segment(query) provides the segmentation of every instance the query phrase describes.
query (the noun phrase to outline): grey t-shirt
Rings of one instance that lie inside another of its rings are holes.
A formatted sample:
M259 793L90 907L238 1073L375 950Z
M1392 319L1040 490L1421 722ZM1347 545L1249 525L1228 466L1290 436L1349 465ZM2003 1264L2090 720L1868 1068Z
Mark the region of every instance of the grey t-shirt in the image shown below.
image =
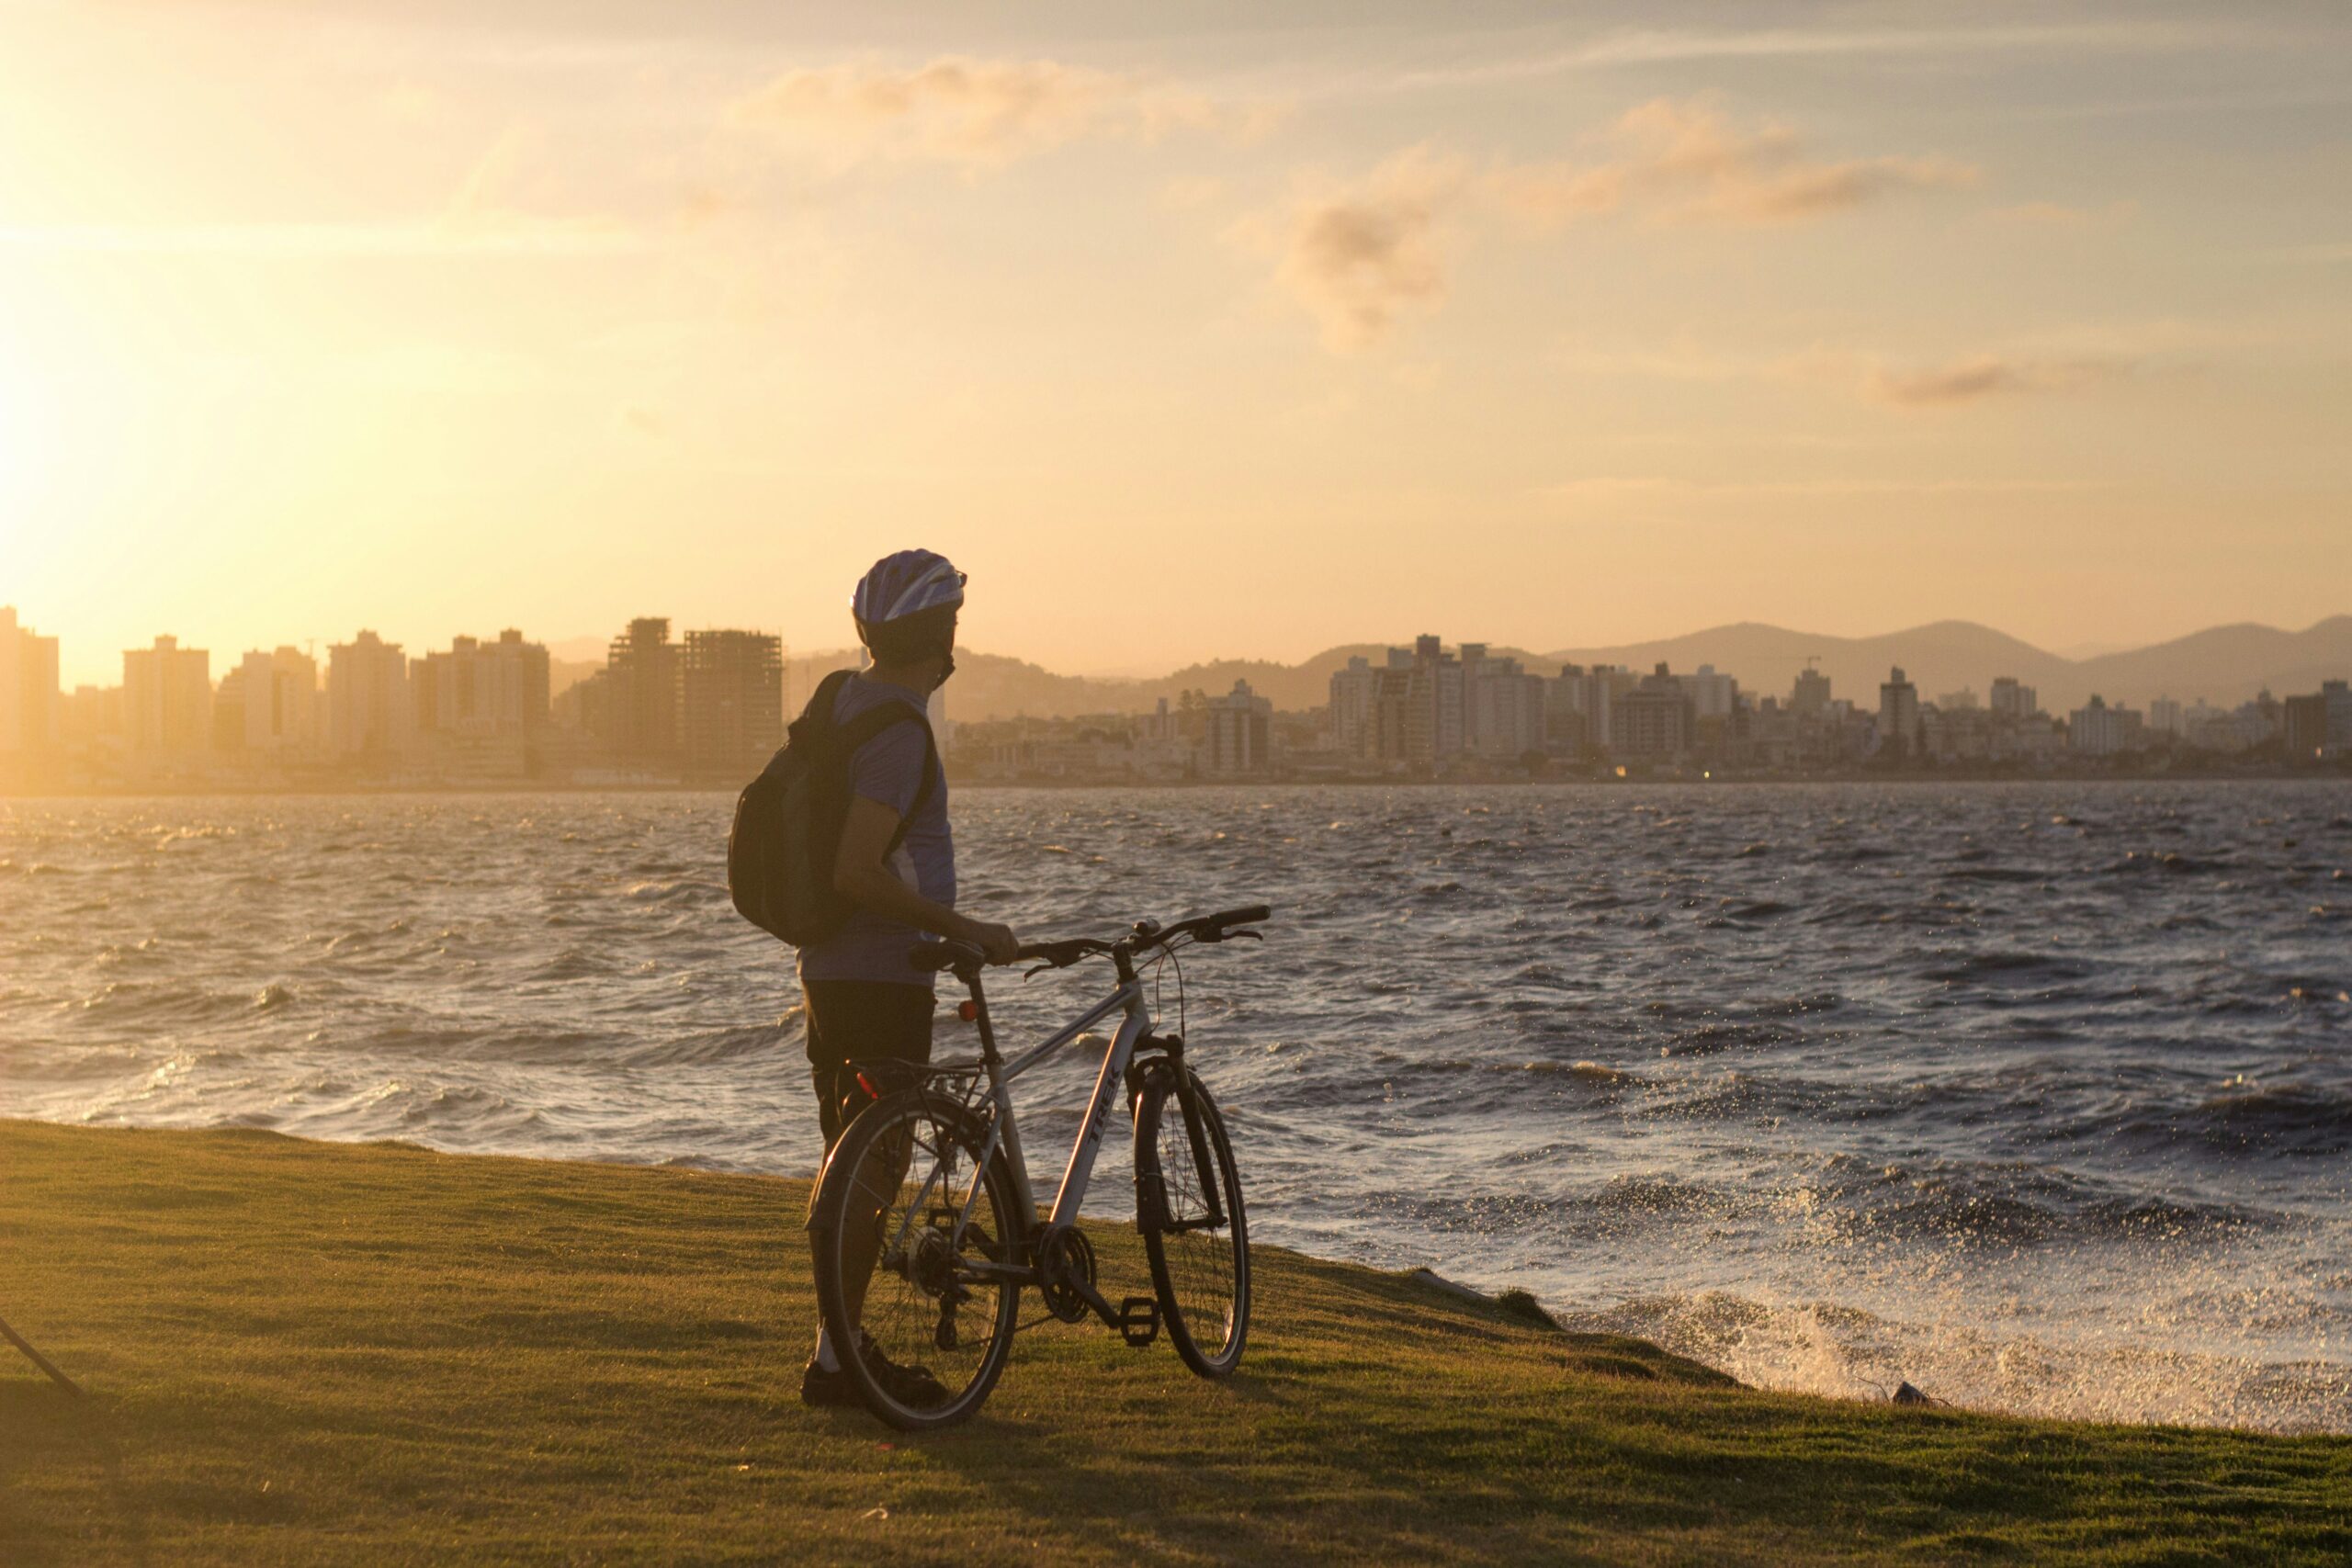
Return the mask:
M850 772L853 795L882 803L907 821L904 840L888 863L900 879L924 897L948 908L956 903L956 885L944 773L933 762L933 780L928 796L910 818L930 749L928 721L891 725L853 754ZM801 980L863 980L933 987L935 976L914 968L907 957L910 947L927 937L915 928L861 908L834 938L799 950L798 970ZM924 697L910 690L853 675L842 686L833 707L835 723L844 724L876 705L898 701L923 713Z

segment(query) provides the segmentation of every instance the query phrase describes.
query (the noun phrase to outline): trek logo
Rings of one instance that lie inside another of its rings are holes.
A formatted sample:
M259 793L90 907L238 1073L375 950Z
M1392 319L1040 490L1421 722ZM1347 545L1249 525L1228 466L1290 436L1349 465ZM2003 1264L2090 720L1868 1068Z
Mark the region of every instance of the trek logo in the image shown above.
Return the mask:
M1104 1119L1117 1084L1106 1075L1099 1086L1081 1125L1080 1139L1089 1143L1098 1140L1104 1129Z

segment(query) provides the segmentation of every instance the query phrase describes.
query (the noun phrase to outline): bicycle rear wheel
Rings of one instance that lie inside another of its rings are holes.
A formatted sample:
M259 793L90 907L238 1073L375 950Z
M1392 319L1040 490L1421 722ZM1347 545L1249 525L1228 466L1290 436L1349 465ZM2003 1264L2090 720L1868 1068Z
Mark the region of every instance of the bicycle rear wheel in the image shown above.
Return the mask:
M1010 1273L1023 1232L1009 1172L1001 1157L979 1164L986 1135L981 1122L959 1105L919 1089L887 1096L854 1119L829 1158L813 1201L810 1223L819 1305L832 1341L870 1410L881 1420L905 1430L933 1429L960 1422L979 1409L1001 1372L1015 1328L1019 1289Z
M1190 1095L1180 1094L1172 1071L1163 1066L1151 1073L1136 1103L1136 1141L1138 1222L1170 1341L1188 1366L1202 1377L1221 1378L1234 1371L1243 1352L1251 1299L1246 1218L1240 1185L1224 1120L1199 1077L1184 1068Z

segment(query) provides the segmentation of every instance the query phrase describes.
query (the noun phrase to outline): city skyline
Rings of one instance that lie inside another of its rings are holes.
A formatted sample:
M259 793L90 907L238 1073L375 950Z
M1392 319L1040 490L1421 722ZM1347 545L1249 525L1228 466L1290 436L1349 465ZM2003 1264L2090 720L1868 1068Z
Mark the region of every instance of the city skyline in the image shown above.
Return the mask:
M1810 658L1775 672L1568 654L1536 656L1424 632L1408 645L1329 650L1322 686L1301 704L1296 671L1284 671L1287 707L1230 667L1197 666L1172 678L1204 677L1144 708L1140 686L1075 718L1031 712L988 680L1003 660L974 653L963 695L980 699L959 726L938 690L928 700L941 750L960 776L984 782L1181 782L1201 778L1320 780L1517 776L1792 777L1977 768L2012 774L2081 766L2289 768L2341 764L2352 750L2351 642L2322 654L2315 681L2286 672L2248 699L2211 703L2198 682L2144 701L2057 697L2045 705L2026 644L1977 641L1982 670L1949 689L1922 688L1898 661L1876 682ZM58 640L0 607L0 786L239 785L264 789L362 784L411 788L486 784L573 787L723 783L754 773L779 744L804 695L781 637L732 627L673 630L668 617L637 616L604 645L605 660L561 663L516 627L412 654L369 629L330 646L326 663L292 646L247 652L211 679L211 652L160 633L148 647L123 650L121 685L58 689ZM811 677L851 661L837 649L797 660Z
M1987 620L1952 617L1860 633L1838 633L1749 617L1604 644L1597 639L1564 640L1555 637L1522 642L1497 636L1473 639L1476 645L1538 659L1585 654L1604 647L1635 650L1749 629L1829 643L1888 641L1944 627L1962 627L2016 644L2033 655L2068 661L2092 660L2162 648L2202 636L2242 630L2297 636L2326 629L2352 618L2352 611L2338 611L2301 626L2244 622L2200 625L2169 637L2054 648L2039 645ZM386 629L412 623L371 615L345 627L300 635L263 635L244 644L209 638L174 628L150 631L122 649L94 649L51 616L19 602L11 607L56 644L60 689L120 683L123 655L151 646L159 635L232 659L289 648L313 658L356 635L375 635L401 647L431 648L481 636L485 627L492 638L516 627L519 617L493 614L467 623L467 628L401 632ZM1110 682L1170 679L1190 667L1234 663L1301 665L1350 649L1388 645L1399 639L1393 636L1351 636L1286 659L1256 648L1217 650L1204 658L1146 667L1059 669L1010 649L978 646L967 630L959 632L959 648L967 654L1020 660L1059 677ZM845 610L842 635L799 638L773 620L744 623L743 629L778 637L790 658L854 652L858 642ZM560 661L573 665L597 661L613 634L586 632L553 637L533 629L525 635ZM665 615L677 625L721 626L715 618ZM1420 623L1443 618L1422 615Z
M74 672L163 628L219 649L342 635L399 604L393 640L520 622L562 639L661 604L683 620L845 642L848 584L885 549L922 543L972 572L967 642L1069 671L1169 667L1238 650L1286 659L1430 618L1532 647L1566 627L1603 644L1754 615L1836 634L1982 615L2045 648L2155 639L2220 622L2312 623L2352 573L2352 459L2340 437L2352 391L2342 115L2351 18L2309 6L2070 3L2001 14L1768 3L1694 18L1631 5L1406 6L867 8L853 31L809 12L700 0L653 9L354 3L318 12L0 6L0 592L66 635Z

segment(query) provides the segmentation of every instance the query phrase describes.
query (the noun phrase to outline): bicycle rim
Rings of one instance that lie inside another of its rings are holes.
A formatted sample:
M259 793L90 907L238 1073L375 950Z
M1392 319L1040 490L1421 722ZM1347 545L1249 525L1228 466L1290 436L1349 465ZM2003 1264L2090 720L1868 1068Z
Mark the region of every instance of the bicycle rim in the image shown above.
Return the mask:
M874 1415L897 1427L917 1431L966 1420L984 1402L1004 1366L1018 1311L1018 1284L975 1270L974 1263L1012 1264L1020 1233L1009 1179L1001 1160L980 1169L981 1130L961 1109L918 1092L891 1096L856 1118L826 1164L812 1217L820 1305L834 1344ZM865 1256L875 1259L860 1303L851 1278ZM929 1395L909 1379L907 1369L922 1369L942 1393Z
M1228 1375L1240 1359L1246 1336L1250 1295L1246 1216L1238 1174L1222 1117L1196 1076L1191 1079L1194 1105L1201 1118L1197 1141L1171 1078L1164 1072L1156 1074L1137 1110L1138 1212L1168 1338L1189 1367L1204 1377ZM1202 1154L1215 1176L1219 1213L1213 1225Z

